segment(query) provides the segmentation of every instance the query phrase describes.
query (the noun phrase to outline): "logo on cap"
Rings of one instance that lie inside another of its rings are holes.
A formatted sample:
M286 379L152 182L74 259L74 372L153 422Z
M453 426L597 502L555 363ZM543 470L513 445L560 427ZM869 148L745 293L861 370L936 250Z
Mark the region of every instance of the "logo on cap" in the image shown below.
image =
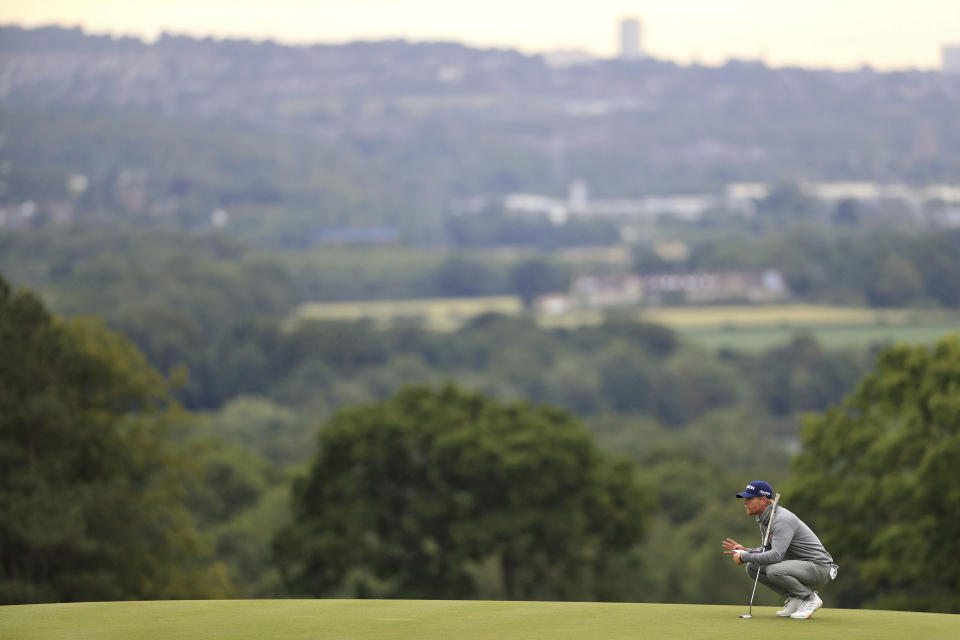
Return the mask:
M747 485L744 491L735 496L739 498L760 497L771 497L773 494L772 488L769 483L762 481L753 481Z

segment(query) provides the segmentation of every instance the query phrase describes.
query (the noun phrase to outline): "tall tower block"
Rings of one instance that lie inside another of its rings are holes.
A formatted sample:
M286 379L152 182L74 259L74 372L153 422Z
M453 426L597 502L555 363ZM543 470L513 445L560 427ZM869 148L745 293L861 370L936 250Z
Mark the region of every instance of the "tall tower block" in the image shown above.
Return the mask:
M644 57L642 38L642 23L637 17L624 17L619 21L620 51L619 58L627 60L635 60Z

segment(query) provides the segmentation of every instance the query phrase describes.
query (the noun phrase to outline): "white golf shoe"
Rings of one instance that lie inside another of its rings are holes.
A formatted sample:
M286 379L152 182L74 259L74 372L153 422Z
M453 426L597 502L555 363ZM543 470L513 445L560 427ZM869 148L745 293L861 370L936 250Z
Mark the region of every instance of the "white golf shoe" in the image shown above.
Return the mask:
M776 615L780 617L789 617L795 612L796 612L799 606L803 601L802 599L794 596L790 596L786 599L784 608L776 612Z
M810 597L800 602L800 603L796 611L790 615L791 618L796 619L807 619L811 617L817 609L821 607L823 602L815 592Z

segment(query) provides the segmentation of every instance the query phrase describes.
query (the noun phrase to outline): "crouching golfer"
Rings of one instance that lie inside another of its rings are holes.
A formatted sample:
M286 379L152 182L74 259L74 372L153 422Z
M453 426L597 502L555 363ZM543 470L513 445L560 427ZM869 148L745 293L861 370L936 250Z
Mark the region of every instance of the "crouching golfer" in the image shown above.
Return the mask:
M747 515L755 516L761 531L761 540L768 539L766 547L749 549L729 538L721 543L736 564L746 563L747 574L786 598L785 607L776 612L777 616L808 620L823 603L814 589L836 577L837 569L832 558L814 532L792 512L778 505L770 527L770 522L774 492L771 485L764 481L755 481L748 484L745 490L735 496L743 499ZM765 536L769 526L771 535Z

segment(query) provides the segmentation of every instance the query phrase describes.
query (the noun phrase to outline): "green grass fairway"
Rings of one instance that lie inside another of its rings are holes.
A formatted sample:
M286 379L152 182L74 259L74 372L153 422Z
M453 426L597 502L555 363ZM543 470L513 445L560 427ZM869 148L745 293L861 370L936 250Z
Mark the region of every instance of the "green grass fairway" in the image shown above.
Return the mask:
M754 619L738 619L747 606L719 606L592 603L375 600L238 600L234 601L177 601L61 604L0 607L0 638L6 640L85 639L214 640L391 640L517 640L711 639L853 639L890 640L960 638L960 615L881 611L823 609L808 621L775 618L773 607L753 607Z

